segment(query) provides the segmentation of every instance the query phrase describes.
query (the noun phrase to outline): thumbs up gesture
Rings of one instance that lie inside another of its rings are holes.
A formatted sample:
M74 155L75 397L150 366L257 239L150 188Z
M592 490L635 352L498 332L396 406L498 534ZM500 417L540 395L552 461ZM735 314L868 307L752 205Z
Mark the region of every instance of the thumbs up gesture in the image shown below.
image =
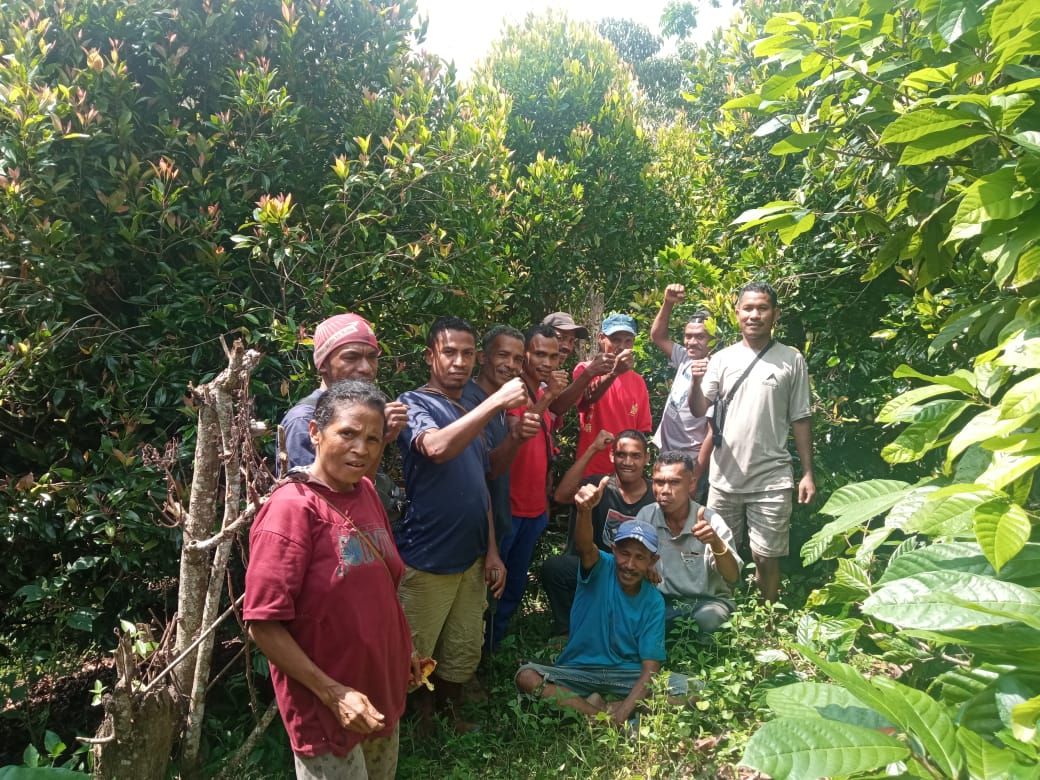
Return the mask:
M600 481L598 485L588 484L582 485L575 496L574 500L576 507L580 510L585 510L589 511L599 504L603 494L610 479L610 475L605 475Z

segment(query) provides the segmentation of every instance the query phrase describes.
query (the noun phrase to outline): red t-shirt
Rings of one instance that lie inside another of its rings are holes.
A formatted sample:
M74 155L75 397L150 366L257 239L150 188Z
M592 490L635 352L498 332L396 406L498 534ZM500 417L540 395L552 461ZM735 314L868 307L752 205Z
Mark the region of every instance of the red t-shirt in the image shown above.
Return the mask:
M600 430L606 430L616 435L627 428L648 433L652 428L648 391L644 379L632 369L616 377L601 399L591 405L583 399L578 403L579 421L579 436L576 457L580 457L595 439ZM614 469L608 448L598 452L589 463L582 476L613 473ZM575 379L585 371L588 362L577 364L573 374Z
M548 509L547 488L547 477L552 443L548 433L551 429L552 419L547 410L542 416L542 423L539 433L521 444L510 469L510 494L511 512L513 516L532 518L539 516ZM527 409L527 405L506 412L510 416L521 417ZM544 389L539 389L536 400L544 396Z
M403 713L412 651L411 632L395 593L405 569L394 545L386 514L370 481L366 477L348 494L313 484L288 483L278 488L259 512L250 533L250 557L247 571L243 616L246 621L274 620L283 622L294 639L317 666L338 682L364 693L385 718L386 728L369 736L388 737ZM277 700L294 752L310 757L330 752L343 757L366 737L342 728L333 713L308 689L271 664L271 674ZM355 523L356 530L313 491L317 490ZM378 551L382 561L357 532L358 528Z

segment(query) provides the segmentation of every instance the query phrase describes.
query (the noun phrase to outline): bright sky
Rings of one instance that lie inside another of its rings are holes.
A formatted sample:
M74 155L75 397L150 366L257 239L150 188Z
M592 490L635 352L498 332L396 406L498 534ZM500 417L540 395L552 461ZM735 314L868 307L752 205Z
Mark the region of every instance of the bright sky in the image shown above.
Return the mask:
M422 47L456 63L460 75L467 76L475 62L488 53L492 41L499 37L504 21L520 22L531 12L542 13L550 7L565 11L571 19L594 21L607 17L632 19L645 25L659 35L660 17L669 0L507 0L417 0L420 14L429 18L428 36ZM720 4L723 8L713 8L710 3L693 1L699 7L696 39L706 39L714 29L727 21L733 14L732 5L724 0Z

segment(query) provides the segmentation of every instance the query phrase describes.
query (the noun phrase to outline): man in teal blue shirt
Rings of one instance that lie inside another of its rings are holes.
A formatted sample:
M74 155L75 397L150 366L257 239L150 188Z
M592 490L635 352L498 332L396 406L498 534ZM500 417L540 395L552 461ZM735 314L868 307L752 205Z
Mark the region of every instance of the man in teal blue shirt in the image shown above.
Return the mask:
M580 559L578 586L572 611L570 639L554 665L526 664L517 672L516 683L521 691L556 700L560 705L574 708L592 717L606 711L614 722L623 723L631 717L638 702L650 695L650 682L665 660L664 599L646 577L657 561L657 531L649 524L632 520L620 525L610 553L601 552L593 540L591 514L604 492L610 477L604 477L598 485L583 485L575 496L576 516L573 542ZM669 693L674 696L686 695L687 681L684 675L670 674ZM624 696L620 701L606 702L603 695Z

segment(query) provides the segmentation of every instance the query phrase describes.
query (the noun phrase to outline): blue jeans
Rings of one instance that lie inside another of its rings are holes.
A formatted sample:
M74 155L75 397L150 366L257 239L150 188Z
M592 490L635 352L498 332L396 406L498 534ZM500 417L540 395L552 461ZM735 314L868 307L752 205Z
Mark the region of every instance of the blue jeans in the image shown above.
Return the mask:
M526 517L512 516L512 532L499 544L499 553L507 569L507 574L505 587L489 627L492 632L488 638L488 646L493 650L503 637L513 614L521 602L528 580L528 573L537 541L547 526L549 515L545 512L536 517Z

